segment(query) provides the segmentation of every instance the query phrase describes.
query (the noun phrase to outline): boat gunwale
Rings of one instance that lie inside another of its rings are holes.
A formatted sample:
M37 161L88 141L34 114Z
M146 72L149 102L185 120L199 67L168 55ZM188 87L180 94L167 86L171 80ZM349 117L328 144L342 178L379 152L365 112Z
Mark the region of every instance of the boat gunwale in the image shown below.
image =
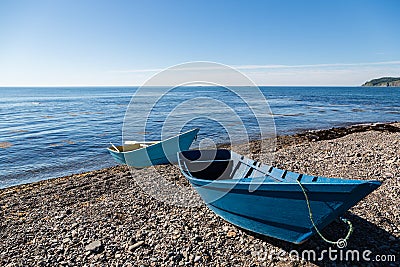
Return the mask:
M140 142L136 142L139 144L144 143L155 142L155 143L146 147L136 149L128 151L116 151L112 149L111 148L113 147L108 147L107 150L117 154L125 154L133 152L151 148L162 143L178 137L189 133L193 131L197 131L197 132L201 129L197 128L193 128L195 129L189 130L187 131L177 135L171 137L164 140L156 141Z
M282 180L276 180L273 176L269 175L262 176L256 177L221 179L222 180L214 179L201 179L191 175L190 170L184 170L181 165L180 161L185 159L180 158L183 156L183 151L178 153L178 165L181 171L185 177L192 181L206 184L202 186L205 186L211 184L217 184L226 185L231 184L236 186L237 184L246 185L256 186L267 185L294 185L298 186L298 183L296 181ZM301 173L294 172L290 172L303 176L309 176L327 179L337 180L344 181L335 183L326 181L304 181L304 182L300 180L302 185L308 186L313 185L331 185L335 186L340 185L355 185L353 186L364 184L374 184L380 186L382 182L375 180L366 180L352 179L336 177L330 177L318 176ZM192 162L198 162L202 163L209 162L220 162L233 160L231 159L205 160L195 160ZM276 181L265 181L266 177L270 177ZM226 150L232 153L239 155L236 152L225 149L218 149L221 150ZM285 170L275 167L273 168L281 171L285 171ZM269 167L274 167L269 165L263 164ZM244 179L248 179L247 181L243 181Z
M254 181L253 179L266 179L264 178L251 178L229 179L223 179L219 180L217 179L211 180L201 179L194 177L190 176L185 173L184 175L190 180L196 182L196 181L208 184L232 184L253 185L251 186L258 185L294 185L298 186L298 183L294 181L268 181L264 182L258 181ZM377 180L357 180L353 179L335 178L323 177L329 179L337 179L345 181L349 181L343 183L321 182L316 181L314 182L301 182L302 186L317 185L331 185L335 186L340 185L357 185L369 183L374 184L381 185L381 182ZM250 181L241 181L244 179L251 179Z

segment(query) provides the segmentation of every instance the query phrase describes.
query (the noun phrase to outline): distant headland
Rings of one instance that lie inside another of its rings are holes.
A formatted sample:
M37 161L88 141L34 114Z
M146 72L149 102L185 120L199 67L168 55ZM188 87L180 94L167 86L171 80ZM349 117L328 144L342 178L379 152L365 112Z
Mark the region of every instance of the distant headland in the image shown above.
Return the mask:
M400 77L383 77L381 78L373 79L364 83L362 86L375 87L400 87Z

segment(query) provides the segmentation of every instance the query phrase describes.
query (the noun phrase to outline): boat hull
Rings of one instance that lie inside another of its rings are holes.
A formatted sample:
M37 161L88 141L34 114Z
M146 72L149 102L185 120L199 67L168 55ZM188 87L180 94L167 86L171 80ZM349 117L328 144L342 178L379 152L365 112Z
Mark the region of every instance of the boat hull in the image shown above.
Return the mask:
M118 152L114 149L108 147L108 150L113 157L118 163L123 164L139 169L151 166L165 164L175 164L177 161L177 153L180 151L188 150L191 145L196 137L199 129L194 129L179 135L140 149L124 152Z
M299 185L295 183L281 184L262 184L254 191L248 190L253 186L248 183L239 183L233 186L222 182L215 182L208 184L189 179L191 183L211 210L226 220L242 228L264 235L298 244L305 241L314 234L315 230L311 222L307 205L304 195ZM346 211L379 186L380 182L370 181L355 181L354 183L342 184L303 184L308 196L314 220L318 229L322 229Z

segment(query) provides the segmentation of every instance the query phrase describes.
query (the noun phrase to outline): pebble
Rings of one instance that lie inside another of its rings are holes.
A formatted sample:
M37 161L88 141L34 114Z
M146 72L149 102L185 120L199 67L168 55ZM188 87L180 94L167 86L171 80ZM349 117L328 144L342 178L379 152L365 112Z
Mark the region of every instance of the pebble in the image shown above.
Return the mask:
M395 176L391 173L387 172L385 174L384 172L384 177L388 178L392 178Z
M199 262L200 261L202 257L200 256L196 256L193 261L195 263Z
M388 164L391 164L395 162L397 158L392 158L394 159L388 160L384 163Z
M95 253L99 253L103 251L104 248L101 241L100 240L96 240L94 241L89 244L85 246L85 250L88 251Z
M205 236L206 239L210 238L214 233L212 232L208 232Z
M227 237L232 237L232 238L236 237L237 233L234 231L231 231L227 232Z
M132 252L133 251L137 248L143 245L144 243L144 241L140 241L136 243L130 246L129 245L128 251Z

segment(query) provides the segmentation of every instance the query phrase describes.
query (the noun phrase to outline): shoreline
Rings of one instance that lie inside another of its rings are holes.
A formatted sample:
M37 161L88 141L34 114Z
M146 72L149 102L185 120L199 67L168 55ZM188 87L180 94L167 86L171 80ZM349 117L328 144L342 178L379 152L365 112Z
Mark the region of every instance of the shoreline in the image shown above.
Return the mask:
M392 126L399 123L399 121L395 121L391 122L386 122L364 123L350 124L345 126L333 127L325 129L309 130L302 130L297 133L290 135L283 135L277 136L277 139L295 138L297 142L300 140L315 141L330 140L339 138L353 133L362 132L372 131L389 132L399 132L400 130L397 126Z
M398 132L400 129L392 125L395 124L400 123L399 121L394 121L390 122L361 123L354 124L350 124L345 126L334 127L323 129L305 130L299 130L297 133L285 135L277 135L276 140L276 148L280 149L285 146L302 143L305 141L315 141L330 140L342 137L353 133L360 132L373 131L371 130L379 131ZM120 165L113 166L101 169L97 169L58 177L55 177L43 180L32 182L19 184L4 188L0 188L0 192L3 190L26 185L40 184L42 182L51 180L60 179L77 176L89 174L93 172L111 169ZM250 143L252 145L257 145L261 140L251 140ZM229 146L226 144L221 144L217 146L222 148Z
M296 265L319 266L339 264L344 262L332 262L328 259L307 261L291 259L288 254L293 249L300 251L314 249L320 252L330 246L316 236L301 245L295 245L255 234L233 226L215 215L203 204L193 207L183 207L173 206L150 197L137 183L138 179L154 180L149 171L139 170L132 173L125 165L108 168L0 189L0 266L17 266L28 265L51 266L55 264L67 266L89 264L101 265L150 266L175 265L198 266L227 266L231 265L252 266L285 266L289 263ZM274 165L287 170L329 177L343 177L355 179L375 179L383 182L382 186L346 213L345 217L353 221L354 231L345 249L371 250L373 254L395 254L397 261L391 265L395 267L400 259L400 158L400 122L348 126L314 131L278 137ZM157 166L157 170L165 175L166 179L190 190L188 183L175 166ZM342 236L347 230L343 224L334 222L321 232L334 241ZM366 264L354 261L351 265Z

